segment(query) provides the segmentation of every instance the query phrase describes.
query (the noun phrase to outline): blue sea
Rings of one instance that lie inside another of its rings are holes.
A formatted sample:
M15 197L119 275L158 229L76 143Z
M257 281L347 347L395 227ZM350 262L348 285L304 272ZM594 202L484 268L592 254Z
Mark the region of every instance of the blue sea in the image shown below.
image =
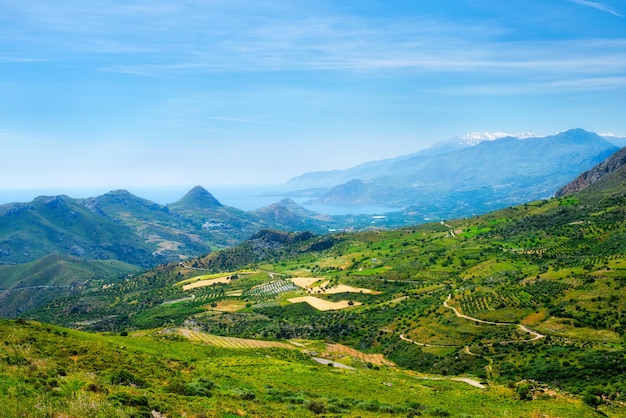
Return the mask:
M207 190L224 205L234 207L246 211L258 209L277 202L288 196L281 192L280 186L272 185L238 186L202 186ZM66 195L73 198L84 198L98 196L121 187L64 188L63 187L51 188L0 189L0 204L19 202L29 202L39 196L47 196ZM316 212L330 215L365 214L378 214L401 210L398 208L379 206L327 205L316 205L304 204L311 198L305 197L291 197L292 200L308 209ZM173 203L185 195L194 186L175 186L153 187L139 186L124 188L131 193L139 197L161 204Z

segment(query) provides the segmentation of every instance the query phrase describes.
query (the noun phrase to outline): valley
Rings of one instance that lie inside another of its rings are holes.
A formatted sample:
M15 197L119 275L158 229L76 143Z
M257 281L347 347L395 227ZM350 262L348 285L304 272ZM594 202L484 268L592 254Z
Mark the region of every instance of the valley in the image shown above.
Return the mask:
M393 229L321 235L264 230L239 245L179 263L163 265L135 277L89 286L79 293L23 314L22 318L103 333L162 336L225 349L244 349L253 345L284 348L307 358L317 358L368 373L416 373L420 376L451 379L448 384L466 385L477 381L487 396L507 390L515 408L526 408L548 415L551 407L566 399L573 410L555 415L593 414L597 408L608 416L622 416L626 402L624 382L626 313L626 240L622 239L626 225L626 198L622 168L576 194L532 202L473 217ZM486 413L455 403L444 408L450 415L490 416Z
M74 416L203 416L302 416L498 416L505 409L515 416L626 416L626 169L619 151L584 181L578 179L556 196L467 217L407 225L393 229L373 228L320 234L261 227L248 238L198 256L178 257L149 269L112 259L90 259L81 256L49 255L33 262L1 265L3 310L18 319L0 322L6 354L0 364L0 393L12 400L0 413L14 417L34 408L41 417L55 411ZM204 223L218 211L245 229L253 218L251 214L236 218L203 188L195 188L175 205L160 207L121 191L88 202L89 213L102 211L116 229L96 234L108 240L115 231L148 231L142 246L157 241L159 248L183 249L165 244L176 225ZM77 231L77 220L86 215L84 202L62 197L37 199L57 217ZM264 213L272 219L329 222L328 218L307 212L287 201ZM28 213L22 224L44 225L28 206L4 211L10 216Z

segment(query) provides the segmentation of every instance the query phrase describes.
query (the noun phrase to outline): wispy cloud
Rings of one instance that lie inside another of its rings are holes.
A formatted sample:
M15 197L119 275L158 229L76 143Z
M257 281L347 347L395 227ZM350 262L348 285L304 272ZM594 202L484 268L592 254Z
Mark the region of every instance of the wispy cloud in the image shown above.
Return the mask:
M604 4L587 0L568 0L566 1L584 6L590 7L601 11L606 12L619 17L624 17L622 15L609 6Z
M381 18L320 13L314 16L292 10L287 14L256 13L262 6L249 4L234 13L235 6L220 0L209 2L182 1L174 3L158 1L129 4L117 1L99 2L93 8L63 1L53 6L46 2L36 0L14 6L25 18L25 29L39 31L40 36L34 49L49 58L84 60L83 65L94 65L96 70L141 76L198 73L238 73L288 71L321 71L370 72L376 75L401 71L421 72L510 73L511 77L525 76L524 71L532 70L541 73L566 75L581 72L623 72L626 46L621 42L600 39L591 48L586 41L574 40L565 45L560 41L543 40L512 43L501 36L507 31L496 24L412 17ZM621 16L609 6L588 0L566 0L573 3ZM47 45L47 38L53 39L54 45Z
M0 139L4 138L7 139L21 139L26 138L26 137L22 135L9 132L0 132Z
M591 77L589 78L581 77L558 80L539 80L535 81L529 80L514 82L501 82L478 84L467 86L446 87L437 89L427 89L421 90L428 93L441 94L453 96L540 96L548 94L558 94L621 89L626 89L626 77Z
M273 124L270 122L263 121L257 120L253 120L240 118L226 117L212 116L214 117L207 117L207 119L222 121L229 122L239 123L252 124Z

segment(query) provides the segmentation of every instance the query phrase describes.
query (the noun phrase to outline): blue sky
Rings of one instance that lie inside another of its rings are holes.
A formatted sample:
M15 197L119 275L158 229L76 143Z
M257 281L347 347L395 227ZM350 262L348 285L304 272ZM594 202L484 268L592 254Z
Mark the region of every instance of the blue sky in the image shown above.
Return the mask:
M59 0L0 1L0 188L42 188L155 186L281 183L302 172L346 168L362 162L410 153L472 131L533 132L546 135L574 127L626 136L626 5L623 1L553 0L442 0L432 1L366 0L264 1L220 0L175 1Z

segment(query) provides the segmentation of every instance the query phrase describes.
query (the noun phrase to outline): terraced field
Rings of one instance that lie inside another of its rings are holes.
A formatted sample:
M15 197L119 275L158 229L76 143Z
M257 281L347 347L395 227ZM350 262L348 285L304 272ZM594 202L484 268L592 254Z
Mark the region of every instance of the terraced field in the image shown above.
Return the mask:
M191 330L183 328L179 328L175 331L180 335L192 341L198 341L213 346L222 348L239 349L272 348L276 348L297 349L298 347L287 343L274 341L268 341L219 336Z

